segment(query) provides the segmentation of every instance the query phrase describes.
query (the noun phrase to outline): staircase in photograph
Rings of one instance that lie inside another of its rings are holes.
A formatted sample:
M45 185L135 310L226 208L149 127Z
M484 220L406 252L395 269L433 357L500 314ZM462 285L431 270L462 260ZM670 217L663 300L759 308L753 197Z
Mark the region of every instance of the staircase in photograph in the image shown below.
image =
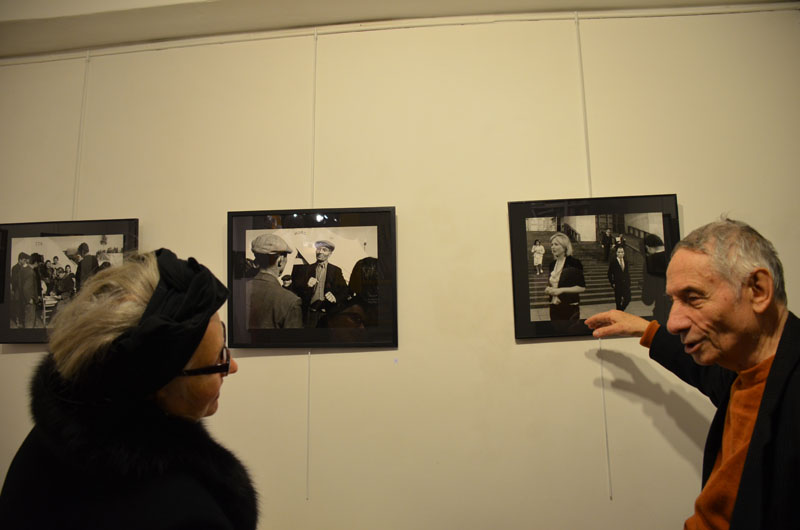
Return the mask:
M580 295L580 302L582 306L597 304L615 304L614 293L608 279L608 262L604 260L603 250L598 242L573 242L573 256L580 260L583 266L586 291ZM530 309L546 308L549 304L549 297L543 293L548 284L548 265L553 259L552 254L549 249L549 238L552 232L542 232L541 237L537 234L535 238L540 240L547 250L545 254L542 267L544 273L537 275L531 258L528 259L528 273L529 291L531 295ZM641 286L643 275L641 255L633 250L631 246L626 246L626 261L630 267L631 283L631 295L632 301L641 300Z

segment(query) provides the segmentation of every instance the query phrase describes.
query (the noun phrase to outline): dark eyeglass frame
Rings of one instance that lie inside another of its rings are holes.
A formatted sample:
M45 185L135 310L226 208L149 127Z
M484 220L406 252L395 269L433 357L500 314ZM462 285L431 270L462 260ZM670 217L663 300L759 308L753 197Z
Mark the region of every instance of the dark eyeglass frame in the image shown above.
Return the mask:
M230 369L231 359L230 351L226 343L227 343L226 329L224 323L221 322L223 331L223 345L219 357L223 361L214 365L192 369L184 370L178 375L185 376L208 375L212 374L221 373L224 375L228 375Z

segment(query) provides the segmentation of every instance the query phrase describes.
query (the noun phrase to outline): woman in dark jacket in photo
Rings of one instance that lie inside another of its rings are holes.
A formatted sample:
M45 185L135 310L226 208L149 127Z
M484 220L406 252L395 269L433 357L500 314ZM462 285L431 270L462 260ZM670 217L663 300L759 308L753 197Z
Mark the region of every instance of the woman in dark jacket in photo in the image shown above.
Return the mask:
M213 440L199 420L216 412L223 379L238 369L225 343L225 329L217 313L229 293L209 270L192 259L180 260L170 250L163 249L133 256L122 265L101 271L85 284L74 299L56 314L50 336L49 353L36 369L31 386L31 407L35 425L10 465L0 497L0 527L5 530L26 529L231 529L256 529L258 500L247 471L235 456Z
M550 321L577 321L580 317L580 294L586 290L582 264L578 259L572 256L573 250L570 240L564 233L558 232L550 236L551 250L554 260L548 264L549 276L548 284L544 292L551 297L550 306Z

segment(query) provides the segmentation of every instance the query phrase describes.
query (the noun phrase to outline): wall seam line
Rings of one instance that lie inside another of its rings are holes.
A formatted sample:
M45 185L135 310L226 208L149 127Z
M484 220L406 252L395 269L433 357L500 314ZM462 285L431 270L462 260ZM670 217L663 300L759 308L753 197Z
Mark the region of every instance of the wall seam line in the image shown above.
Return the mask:
M593 193L590 150L588 126L588 118L586 100L585 80L581 38L579 13L575 12L574 18L576 38L578 67L580 93L583 123L584 143L586 172L588 191L588 196L593 198Z
M90 61L90 57L89 52L86 52L84 60L84 70L79 122L78 127L78 135L76 147L76 157L73 178L73 194L71 220L77 220L77 206L80 188L80 177L84 145L85 127L85 123L87 108Z
M576 11L574 16L580 91L583 123L585 158L588 196L593 198L593 187L591 166L590 145L588 122L588 113L587 109L585 79L580 22L580 14ZM608 492L609 500L613 502L613 487L607 416L607 406L605 396L605 372L602 357L599 367L601 386L604 443L605 447Z
M311 133L311 172L310 179L311 187L310 191L311 197L311 207L313 208L315 204L316 137L317 87L318 43L318 35L315 28L313 38L313 57L312 90ZM310 442L311 420L311 387L312 381L311 377L312 351L310 348L307 355L307 414L306 437L306 501L310 501Z

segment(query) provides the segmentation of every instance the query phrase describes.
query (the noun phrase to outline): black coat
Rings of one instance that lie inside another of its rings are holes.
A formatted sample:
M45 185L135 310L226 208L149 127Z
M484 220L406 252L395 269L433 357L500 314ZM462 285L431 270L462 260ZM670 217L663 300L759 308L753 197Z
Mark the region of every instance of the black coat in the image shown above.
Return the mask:
M665 325L667 321L672 304L671 299L665 294L666 282L666 270L668 261L665 252L661 251L647 256L644 265L641 296L642 302L648 305L654 304L653 317L660 323Z
M292 270L292 282L291 289L301 298L304 314L308 309L315 291L315 287L308 287L308 282L310 278L315 277L317 262L305 265L296 265ZM326 293L331 292L334 296L336 300L335 304L323 300L319 306L328 310L333 309L335 305L340 304L346 301L348 293L348 286L343 276L341 268L328 262L326 269L326 274L323 292Z
M579 259L570 256L566 256L559 281L557 287L561 288L566 287L578 286L585 287L585 280L583 272L583 266ZM562 304L572 304L579 303L581 296L577 293L563 293L558 295ZM556 260L552 260L548 265L548 272L552 273L555 268Z
M616 308L623 311L631 301L631 291L630 264L627 260L623 260L626 268L622 269L617 259L613 257L609 263L607 275L610 283L614 291L615 296Z
M790 313L782 334L774 360L768 376L746 458L732 516L730 530L779 530L800 528L800 511L794 503L800 498L800 319ZM699 366L685 353L677 336L669 335L662 325L656 334L650 348L650 356L655 360L710 398L717 407L706 441L703 463L703 486L709 478L721 445L725 419L731 386L738 374L717 366Z
M32 382L32 409L35 425L11 463L0 497L0 527L5 530L30 529L89 530L233 529L254 530L258 515L256 494L246 470L233 454L215 442L201 424L166 415L152 401L129 404L89 404L76 402L56 372L52 357L48 355L37 369Z

